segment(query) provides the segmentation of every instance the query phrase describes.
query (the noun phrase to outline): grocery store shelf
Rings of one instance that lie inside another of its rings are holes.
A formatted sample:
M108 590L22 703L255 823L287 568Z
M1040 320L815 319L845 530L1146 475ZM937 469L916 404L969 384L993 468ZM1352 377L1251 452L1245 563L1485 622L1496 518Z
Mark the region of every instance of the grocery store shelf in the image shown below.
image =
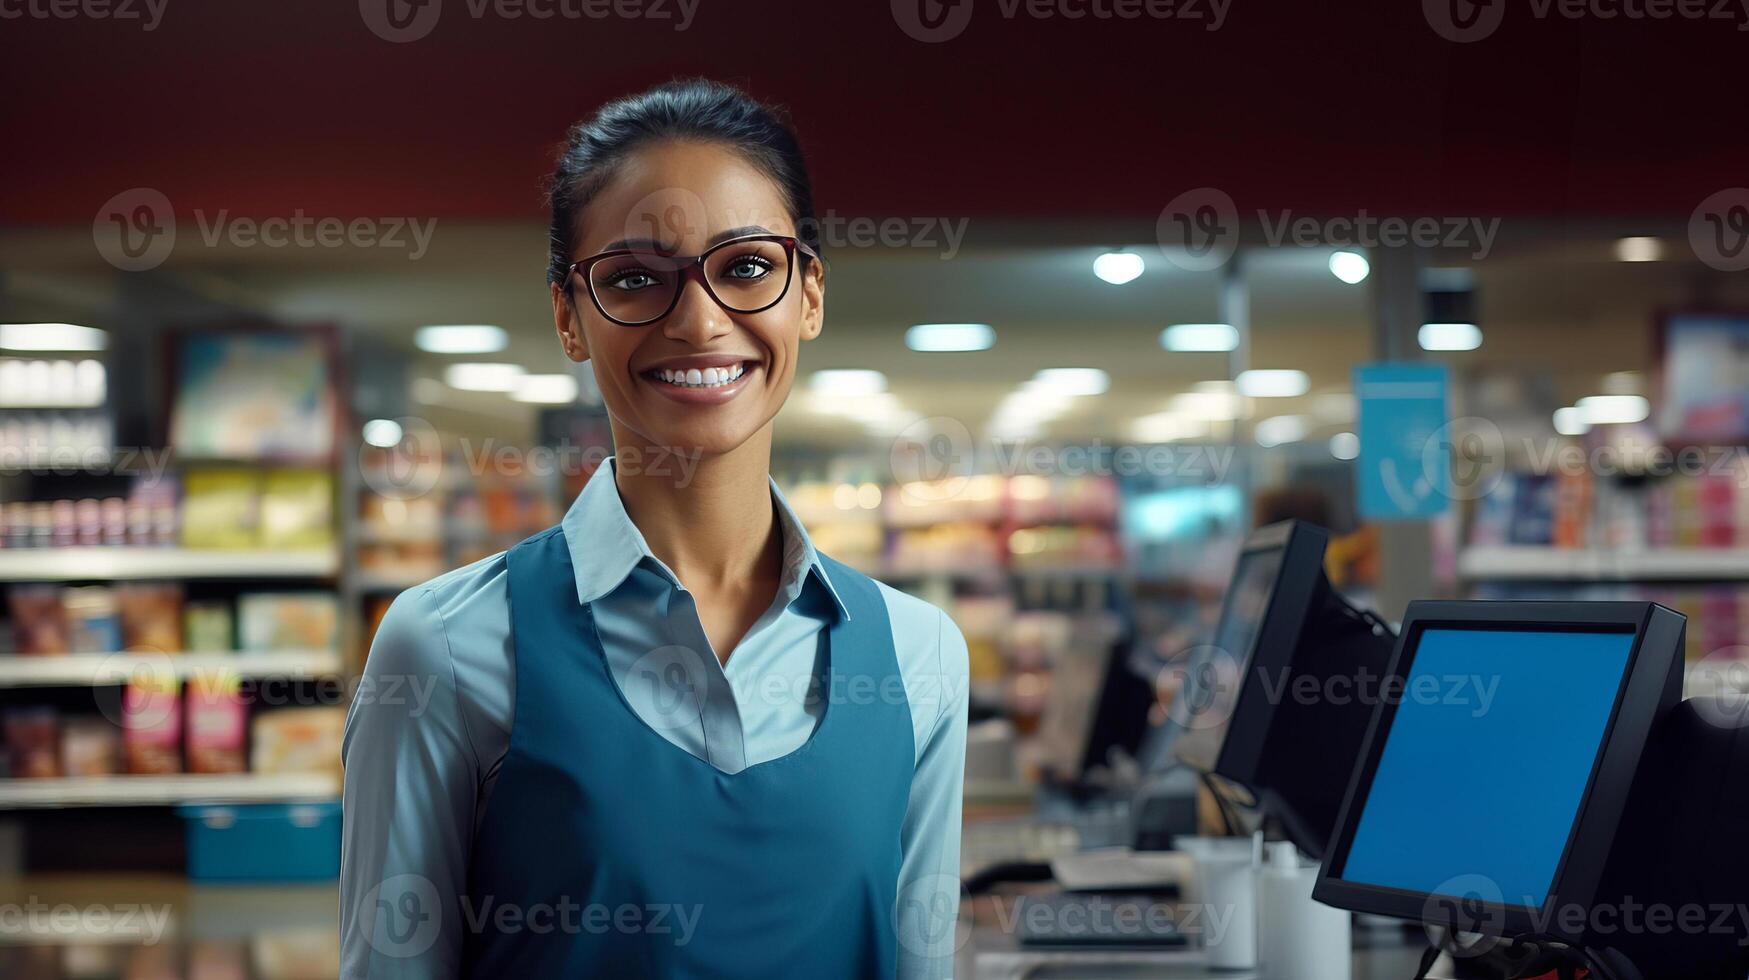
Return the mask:
M1749 580L1749 549L1707 548L1662 548L1635 550L1573 549L1538 546L1479 546L1466 549L1459 555L1459 574L1470 580L1615 581L1620 582L1738 580Z
M205 550L168 547L82 546L76 547L13 549L0 550L0 581L118 580L151 578L186 579L260 578L264 579L329 578L339 574L339 556L336 550Z
M120 776L25 779L0 779L0 809L93 806L149 806L191 803L220 803L283 802L333 799L339 795L339 778L330 774L271 774Z
M342 657L336 650L285 650L253 652L144 654L138 653L89 653L54 656L0 656L0 688L122 685L131 679L159 669L171 669L180 677L226 671L246 679L273 677L326 677L343 673Z

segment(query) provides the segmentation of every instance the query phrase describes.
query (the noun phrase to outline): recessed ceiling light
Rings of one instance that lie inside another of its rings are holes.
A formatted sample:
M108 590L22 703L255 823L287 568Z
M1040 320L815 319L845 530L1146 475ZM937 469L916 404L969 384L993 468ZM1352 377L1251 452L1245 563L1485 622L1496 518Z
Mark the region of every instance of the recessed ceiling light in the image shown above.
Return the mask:
M415 344L419 349L430 353L447 354L469 354L492 353L503 350L507 345L507 333L501 327L490 325L436 325L420 327L415 333Z
M67 323L19 323L15 324L0 324L0 348L23 351L99 351L107 348L107 333L99 329Z
M1233 325L1224 323L1185 323L1171 325L1164 329L1161 336L1161 344L1165 349L1176 352L1229 352L1237 349L1240 342L1239 331Z
M1332 436L1329 443L1330 452L1335 459L1345 461L1354 460L1359 456L1360 442L1356 433L1344 431Z
M1171 400L1171 410L1182 415L1205 421L1234 421L1244 416L1245 399L1233 392L1207 391L1191 391L1174 396Z
M1553 415L1553 426L1560 435L1575 436L1583 435L1590 431L1591 425L1585 419L1580 409L1575 406L1568 406L1555 411Z
M1097 277L1106 282L1115 285L1125 284L1138 278L1145 270L1145 262L1141 254L1126 252L1108 252L1097 257L1094 262L1094 272Z
M1336 278L1347 284L1357 284L1365 280L1370 272L1370 263L1363 254L1354 251L1342 250L1332 254L1329 260L1329 269Z
M1481 329L1473 323L1425 323L1419 328L1418 338L1421 348L1428 351L1468 351L1477 349L1482 345L1483 335Z
M1309 387L1309 378L1304 371L1292 369L1256 369L1242 372L1235 381L1239 393L1248 397L1295 397L1305 394Z
M1303 441L1309 428L1307 419L1303 416L1294 415L1268 417L1256 423L1254 432L1258 445L1268 448Z
M404 435L403 427L396 420L381 418L366 421L362 429L362 437L367 444L380 448L394 448L400 444Z
M1098 395L1108 390L1110 381L1108 373L1098 368L1050 368L1038 371L1028 384L1031 389L1049 391L1065 395L1078 396Z
M449 386L460 390L494 392L508 392L514 390L525 371L522 366L510 363L461 363L448 366L445 371L445 381Z
M953 352L986 350L994 344L995 332L990 325L979 323L930 323L914 325L907 330L905 341L909 349L922 352Z
M887 377L879 371L870 369L826 369L813 372L809 379L810 390L843 396L870 395L885 391L887 387Z
M1620 238L1615 244L1615 255L1618 260L1624 262L1657 262L1663 256L1663 244L1658 238L1637 236Z
M576 378L568 374L528 374L519 378L510 398L519 402L541 404L569 404L577 400L578 384Z
M1210 431L1206 421L1188 417L1175 411L1166 411L1138 417L1130 424L1130 437L1138 442L1151 443L1164 443L1206 437Z
M1589 425L1618 424L1630 424L1645 420L1650 414L1650 401L1644 397L1637 395L1594 395L1579 399L1576 405L1582 419Z

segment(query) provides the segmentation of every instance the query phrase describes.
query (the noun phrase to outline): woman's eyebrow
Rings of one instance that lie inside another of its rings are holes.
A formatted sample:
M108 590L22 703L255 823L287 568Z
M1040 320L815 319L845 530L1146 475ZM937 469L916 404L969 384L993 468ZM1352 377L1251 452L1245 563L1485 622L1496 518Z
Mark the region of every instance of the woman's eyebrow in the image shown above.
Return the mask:
M715 245L727 240L751 235L776 234L763 226L749 225L725 230L714 235L707 241L707 247ZM613 251L623 249L646 249L661 252L673 252L654 239L642 239L621 239L607 244L600 251Z

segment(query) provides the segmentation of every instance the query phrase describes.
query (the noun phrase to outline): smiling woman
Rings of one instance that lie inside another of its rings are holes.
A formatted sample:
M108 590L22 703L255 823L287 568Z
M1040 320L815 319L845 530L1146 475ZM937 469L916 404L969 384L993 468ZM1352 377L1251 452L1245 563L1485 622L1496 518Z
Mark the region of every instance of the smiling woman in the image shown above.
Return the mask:
M688 80L615 102L572 129L552 179L549 293L562 355L591 365L608 414L616 453L592 477L558 527L400 595L379 627L364 674L436 678L440 690L423 709L358 699L347 722L342 934L344 976L772 977L951 977L958 900L959 828L967 714L967 647L958 629L935 607L882 585L818 552L770 476L773 419L791 393L802 343L822 333L826 280L806 169L795 136L774 111L726 85ZM673 911L684 932L616 917L624 908Z

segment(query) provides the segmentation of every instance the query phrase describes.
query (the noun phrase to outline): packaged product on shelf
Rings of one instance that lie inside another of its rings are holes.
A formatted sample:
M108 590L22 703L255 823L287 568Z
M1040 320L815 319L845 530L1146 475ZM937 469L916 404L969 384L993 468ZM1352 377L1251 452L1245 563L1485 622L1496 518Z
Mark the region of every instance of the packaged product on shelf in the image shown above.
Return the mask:
M179 532L178 483L174 477L154 477L142 475L133 484L126 503L126 540L129 545L170 546L178 542Z
M68 587L62 594L62 603L68 626L69 644L72 651L83 653L107 653L122 650L122 628L114 590L105 586Z
M184 649L191 652L214 653L227 653L235 650L234 623L230 603L225 600L198 600L188 602L184 609Z
M190 678L186 686L186 748L189 771L195 773L237 773L245 770L246 709L239 692L240 681L237 675L229 671L202 672Z
M251 770L258 773L338 773L346 710L343 706L290 708L261 712L251 721L252 747Z
M333 480L327 471L311 469L272 470L266 477L259 507L259 547L304 549L328 547L333 541Z
M8 764L11 776L17 778L50 778L60 776L60 717L54 708L45 706L16 706L5 709L3 719Z
M134 677L125 690L123 696L123 739L128 772L137 775L175 774L181 771L181 707L178 679L167 672Z
M115 588L121 623L122 641L126 650L150 650L168 653L180 651L183 640L182 608L183 604L183 588L177 583L126 583Z
M284 593L248 593L238 598L238 622L239 648L245 652L287 649L333 650L338 644L338 602L332 593L310 592L288 592Z
M258 470L238 468L202 468L188 470L183 477L183 488L181 541L186 548L249 549L257 547L259 510L261 499L261 474Z
M113 775L120 771L120 757L121 739L119 730L106 719L86 717L68 720L64 725L61 738L61 754L66 775L73 777Z
M70 652L71 641L60 586L54 585L12 585L7 591L8 606L14 635L14 644L18 653L28 655L58 655Z

